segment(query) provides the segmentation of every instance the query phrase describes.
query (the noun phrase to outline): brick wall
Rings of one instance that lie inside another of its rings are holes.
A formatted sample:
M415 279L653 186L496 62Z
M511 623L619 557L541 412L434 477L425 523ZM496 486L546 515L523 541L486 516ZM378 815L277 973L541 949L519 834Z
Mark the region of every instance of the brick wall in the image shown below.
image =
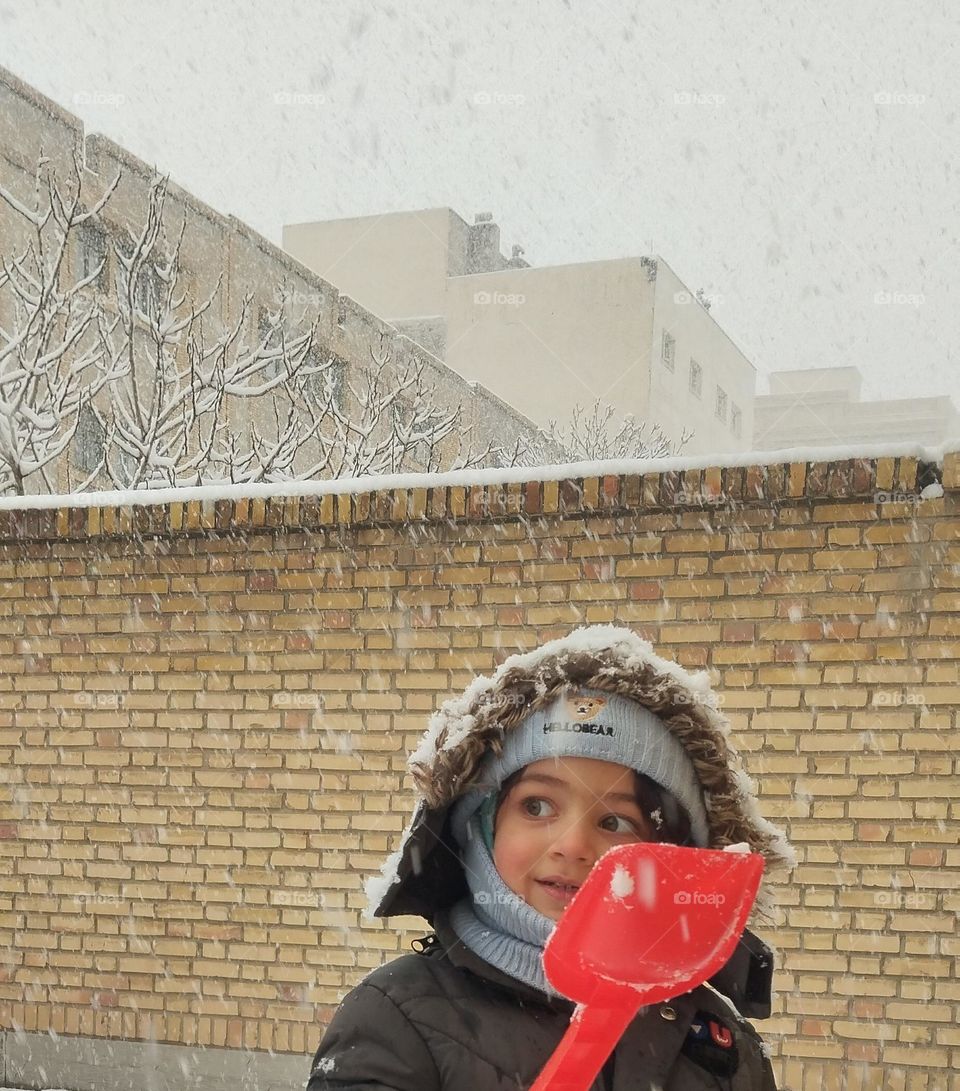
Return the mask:
M304 1069L339 998L371 968L401 951L424 922L361 923L362 881L395 845L412 803L404 758L442 698L505 658L584 623L626 623L685 666L710 668L768 817L785 824L801 858L794 875L778 887L780 924L765 937L780 950L775 1015L763 1024L782 1088L960 1088L960 1021L956 739L960 649L960 453L937 466L902 457L477 486L0 513L0 1027L18 1032L304 1054ZM922 500L919 489L939 476L943 495Z

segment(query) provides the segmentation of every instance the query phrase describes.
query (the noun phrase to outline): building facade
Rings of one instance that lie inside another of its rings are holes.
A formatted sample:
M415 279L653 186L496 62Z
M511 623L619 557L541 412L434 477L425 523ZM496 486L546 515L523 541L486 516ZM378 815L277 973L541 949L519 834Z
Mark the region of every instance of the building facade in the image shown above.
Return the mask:
M363 376L379 367L375 358L387 358L394 374L412 361L424 363L424 385L433 405L448 412L461 408L460 427L440 446L444 464L469 447L457 439L466 432L470 450L480 452L489 444L511 449L519 438L534 440L537 430L533 423L478 384L467 381L421 346L233 216L222 215L170 180L165 194L164 223L167 239L175 239L182 225L181 287L195 302L207 298L221 277L221 289L205 319L225 329L237 322L245 296L251 296L245 338L254 343L266 313L285 299L290 326L304 331L317 322L316 359L333 361L342 379L342 389L362 385ZM0 178L6 190L23 203L31 203L38 157L43 154L60 180L69 182L75 155L83 164L83 188L91 204L119 172L120 182L103 212L71 241L65 272L76 280L105 261L97 286L107 300L118 270L114 242L142 223L155 170L120 146L98 134L86 134L80 120L7 71L0 69ZM97 462L103 438L88 414L82 418L73 444L46 474L34 474L25 484L25 492L70 492ZM0 250L10 258L25 244L22 219L0 200ZM274 412L271 398L243 402L230 426L240 428L260 420L266 429ZM0 293L0 316L8 330L13 329L12 303ZM111 487L102 474L92 487ZM416 463L402 467L407 470L426 469ZM155 282L144 291L157 292Z
M835 446L853 443L874 443L904 440L935 446L960 435L960 415L950 396L861 401L861 374L855 366L773 372L770 376L770 393L756 398L753 447L757 450L778 450L804 446Z
M619 420L628 414L660 427L674 445L685 431L694 433L683 453L739 452L750 448L756 369L662 258L630 258L541 267L529 266L516 246L508 260L500 251L499 229L484 212L470 225L448 207L343 220L286 225L282 244L293 256L426 345L464 378L479 381L543 428L552 420L565 427L577 405L588 408L598 399L614 407Z

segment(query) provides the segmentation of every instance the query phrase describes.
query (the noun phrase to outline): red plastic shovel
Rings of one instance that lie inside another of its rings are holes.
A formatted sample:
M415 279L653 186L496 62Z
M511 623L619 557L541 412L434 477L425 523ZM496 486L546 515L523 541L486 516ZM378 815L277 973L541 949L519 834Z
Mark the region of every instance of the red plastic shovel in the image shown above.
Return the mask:
M560 919L545 945L543 961L547 978L556 990L578 1003L563 1038L533 1085L530 1091L586 1091L627 1027L644 1005L678 996L704 982L727 962L743 932L763 874L764 858L758 854L682 847L661 843L634 843L609 849L596 863Z

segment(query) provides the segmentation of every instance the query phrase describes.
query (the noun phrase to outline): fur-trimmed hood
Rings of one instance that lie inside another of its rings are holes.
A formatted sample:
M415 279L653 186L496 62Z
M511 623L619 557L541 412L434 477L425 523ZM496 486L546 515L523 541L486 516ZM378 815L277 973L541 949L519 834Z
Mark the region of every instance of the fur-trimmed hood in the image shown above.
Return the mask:
M782 831L760 816L753 786L730 739L730 729L704 671L693 674L654 653L653 647L630 629L608 625L581 627L530 652L511 656L490 676L477 676L461 695L447 699L430 719L428 729L407 763L421 795L397 850L386 862L380 876L367 881L368 913L380 917L403 914L421 915L432 922L434 913L452 904L467 892L455 843L450 835L447 818L450 805L473 785L483 758L490 748L499 753L502 738L528 715L571 688L582 687L609 691L633 699L658 715L687 751L700 782L709 824L709 847L718 849L743 842L766 859L768 871L796 866L794 854ZM766 875L750 921L770 922L772 898Z

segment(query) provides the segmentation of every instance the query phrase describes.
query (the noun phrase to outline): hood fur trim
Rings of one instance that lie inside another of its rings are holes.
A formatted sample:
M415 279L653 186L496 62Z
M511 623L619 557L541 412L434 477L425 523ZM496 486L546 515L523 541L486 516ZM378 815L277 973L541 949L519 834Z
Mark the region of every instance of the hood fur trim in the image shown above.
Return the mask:
M795 867L796 857L783 832L761 816L753 784L731 742L729 722L719 709L706 670L694 674L655 653L651 644L626 627L599 625L579 628L528 653L509 656L491 676L478 676L461 695L448 699L430 719L428 729L407 764L428 807L445 808L472 786L486 751L501 752L501 739L533 710L547 704L564 691L581 686L614 692L639 702L659 716L688 752L702 787L710 832L709 847L718 849L743 842L767 860L767 870ZM765 878L753 915L772 920L772 897Z

